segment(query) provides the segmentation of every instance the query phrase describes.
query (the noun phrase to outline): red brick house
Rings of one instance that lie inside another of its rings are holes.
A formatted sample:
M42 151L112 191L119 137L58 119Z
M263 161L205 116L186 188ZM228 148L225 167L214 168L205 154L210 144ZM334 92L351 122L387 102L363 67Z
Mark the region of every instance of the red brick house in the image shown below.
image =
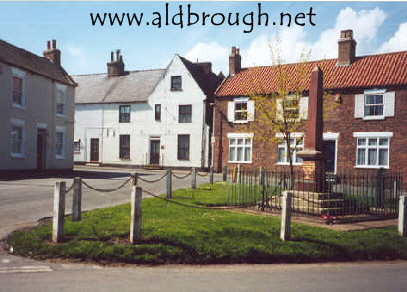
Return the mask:
M346 171L358 172L377 169L382 167L391 170L401 170L404 174L404 181L407 181L407 102L407 51L357 57L355 55L356 43L351 30L342 31L338 44L338 58L307 62L305 66L307 73L302 86L305 90L300 109L307 115L307 97L311 72L317 65L322 69L324 76L323 89L334 95L338 104L324 121L324 140L328 171L342 173ZM239 49L233 48L229 60L229 75L218 89L215 98L216 117L215 124L215 158L214 167L218 172L225 165L230 167L240 164L246 168L263 166L269 169L288 166L284 145L272 145L256 140L253 134L245 132L247 123L256 123L255 103L248 98L249 93L254 91L261 94L268 94L276 91L276 66L241 68L241 59ZM283 68L295 75L297 64L286 64ZM302 150L302 133L296 133L295 139L300 139L296 150ZM294 154L295 165L300 166L302 161ZM256 84L250 81L256 79Z

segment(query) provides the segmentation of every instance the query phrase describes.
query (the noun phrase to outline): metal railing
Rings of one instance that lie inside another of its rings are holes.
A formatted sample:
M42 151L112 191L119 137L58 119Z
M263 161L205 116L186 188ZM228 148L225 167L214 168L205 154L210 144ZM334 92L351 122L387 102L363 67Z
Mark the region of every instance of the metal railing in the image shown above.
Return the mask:
M285 190L289 190L292 184L293 196L291 206L294 213L298 216L320 217L329 221L355 221L373 219L394 218L398 217L398 204L402 191L403 178L400 172L385 172L382 168L377 172L325 174L322 179L321 187L316 187L316 182L303 172L294 172L293 176L287 171L271 171L235 169L229 171L228 179L228 204L235 206L250 206L265 211L272 212L281 210L282 206L281 194Z

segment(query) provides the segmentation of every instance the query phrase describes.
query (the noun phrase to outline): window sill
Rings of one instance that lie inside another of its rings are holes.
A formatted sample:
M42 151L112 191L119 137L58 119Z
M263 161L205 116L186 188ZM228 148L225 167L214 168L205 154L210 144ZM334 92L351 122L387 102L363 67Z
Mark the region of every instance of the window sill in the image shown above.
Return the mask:
M62 114L58 113L55 115L60 118L66 118L66 114Z
M386 169L390 169L390 167L388 166L370 166L356 165L358 166L354 166L354 168L367 169L378 169L382 168Z
M125 123L130 123L130 120L129 122L125 122L119 121L120 124Z
M188 123L193 123L191 121L189 122L180 122L182 121L178 122L183 124Z
M129 158L118 158L122 161L131 161L131 159Z
M23 159L25 159L25 155L24 154L16 153L10 153L10 157L13 159L25 160Z
M12 103L12 108L19 109L26 109L24 108L26 107L21 104Z
M250 164L253 162L251 161L228 161L228 163L241 164Z
M182 91L182 88L170 88L171 91Z
M237 120L233 121L233 123L238 124L245 124L249 122L250 121L244 120L235 121Z
M56 159L59 160L64 160L67 158L63 155L56 155Z
M290 166L289 165L291 164L288 162L277 162L276 165ZM294 163L291 165L296 166L302 166L302 163Z
M385 116L365 116L364 115L363 120L368 120L366 121L373 120L385 120Z
M190 159L182 159L178 158L178 161L190 161Z

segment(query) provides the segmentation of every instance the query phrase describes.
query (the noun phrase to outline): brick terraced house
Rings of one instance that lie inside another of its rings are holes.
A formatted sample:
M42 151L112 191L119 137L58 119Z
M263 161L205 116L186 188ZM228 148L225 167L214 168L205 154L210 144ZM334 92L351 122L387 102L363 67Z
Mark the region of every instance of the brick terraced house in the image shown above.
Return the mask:
M303 79L304 96L300 103L300 115L307 117L308 101L307 97L311 72L317 66L322 69L324 78L323 83L324 90L335 96L334 101L338 103L334 110L325 118L323 126L324 147L327 161L327 171L335 173L352 172L359 172L384 168L392 171L401 170L406 183L407 176L407 51L355 57L356 45L352 30L342 31L338 43L338 58L306 62L307 78ZM253 134L247 131L246 123L256 123L256 117L254 101L249 100L248 93L255 91L261 94L269 94L276 91L276 66L241 68L241 59L239 49L233 48L229 60L229 75L218 89L215 98L216 117L215 132L215 165L217 172L224 166L232 167L239 164L246 168L264 167L268 169L287 167L288 163L284 144L269 144L256 140ZM302 150L303 133L295 133L294 138L299 139L296 151ZM295 74L297 64L287 64L282 67L291 74ZM301 163L301 159L297 158L294 151L294 160L297 170ZM256 84L252 84L252 80L256 80Z

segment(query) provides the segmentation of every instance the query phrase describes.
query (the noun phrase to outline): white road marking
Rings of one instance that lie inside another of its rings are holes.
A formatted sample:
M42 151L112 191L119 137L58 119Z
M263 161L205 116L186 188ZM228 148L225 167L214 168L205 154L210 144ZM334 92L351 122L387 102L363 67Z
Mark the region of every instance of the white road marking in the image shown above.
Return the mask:
M10 267L4 268L0 267L0 274L9 273L24 273L43 272L50 272L53 270L48 266L21 266L19 267Z

